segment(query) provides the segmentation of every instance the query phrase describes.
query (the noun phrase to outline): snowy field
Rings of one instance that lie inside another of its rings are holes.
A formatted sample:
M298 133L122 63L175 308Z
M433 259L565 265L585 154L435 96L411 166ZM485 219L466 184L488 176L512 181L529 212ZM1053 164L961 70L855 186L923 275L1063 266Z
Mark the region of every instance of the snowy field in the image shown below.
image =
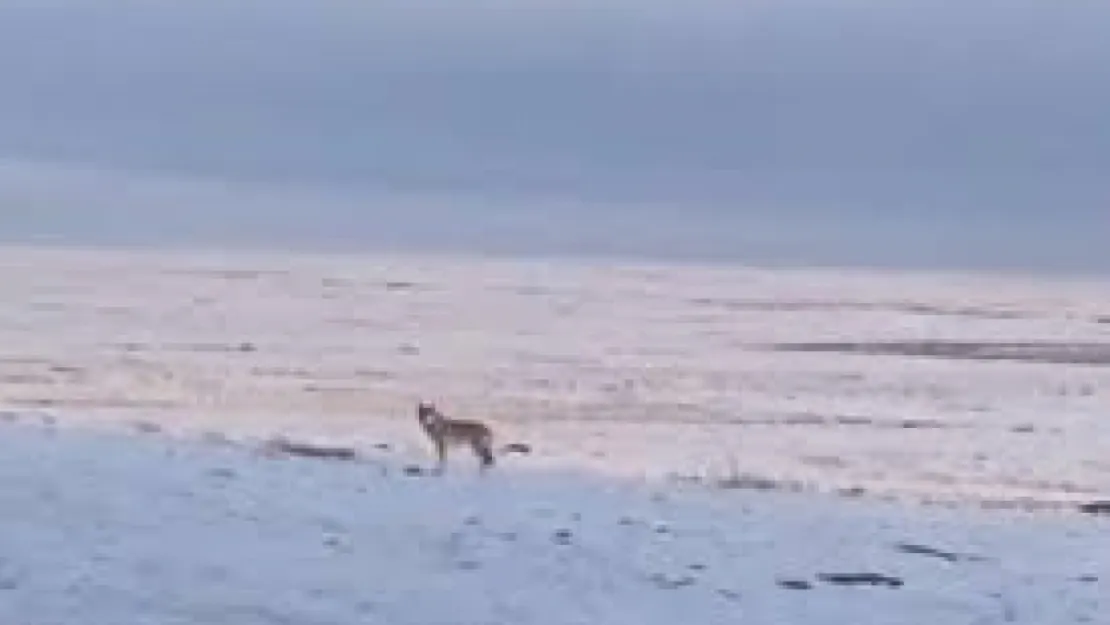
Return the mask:
M0 253L0 625L216 624L255 625L713 624L738 622L827 625L1107 623L1110 541L1106 517L1076 513L1076 504L1110 498L1110 288L1107 284L956 275L599 265L425 257L332 257L6 250ZM412 413L419 398L433 399L454 416L488 419L502 442L528 442L534 453L506 457L483 479L460 457L443 478L410 473L431 460ZM355 448L356 461L309 459L264 451L273 436Z
M141 422L175 433L223 432L235 437L285 435L367 448L383 442L408 451L426 450L411 413L418 398L435 399L450 415L491 420L504 440L527 440L536 448L528 467L588 469L631 478L737 479L756 485L897 499L1029 508L1064 507L1110 494L1110 282L822 270L773 270L392 256L368 257L71 251L0 248L0 408L45 413L65 423L133 426Z
M830 625L1107 623L1108 525L1096 517L1018 516L1015 512L950 511L792 494L721 493L616 481L580 474L504 470L479 479L473 472L450 473L442 478L410 476L399 470L406 459L383 450L354 463L269 455L243 445L27 424L0 424L0 623L16 625L214 625L487 625L653 625L743 623ZM878 582L846 585L865 573Z

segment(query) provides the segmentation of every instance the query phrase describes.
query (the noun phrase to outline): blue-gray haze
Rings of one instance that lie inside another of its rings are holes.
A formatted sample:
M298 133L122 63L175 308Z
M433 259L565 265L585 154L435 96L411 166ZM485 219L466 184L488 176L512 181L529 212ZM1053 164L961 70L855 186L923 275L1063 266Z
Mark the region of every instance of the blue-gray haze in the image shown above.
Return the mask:
M0 4L0 239L129 244L286 245L345 248L457 248L504 252L621 254L776 262L1110 270L1110 248L1104 245L1110 208L1110 4L1099 0L889 0L472 0L467 2L319 0L9 0Z

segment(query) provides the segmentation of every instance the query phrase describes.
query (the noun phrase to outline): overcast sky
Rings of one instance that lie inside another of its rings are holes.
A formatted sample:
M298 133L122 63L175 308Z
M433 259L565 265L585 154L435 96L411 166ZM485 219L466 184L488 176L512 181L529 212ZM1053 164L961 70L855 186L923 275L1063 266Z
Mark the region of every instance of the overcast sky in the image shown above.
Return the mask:
M9 0L0 4L0 227L9 239L53 234L88 239L297 238L309 243L507 246L718 256L776 256L850 262L937 262L1091 266L1110 270L1110 254L1101 251L1110 217L1110 3L1093 0L903 1L821 0L481 0L453 2L322 0L196 0L178 3L131 0Z

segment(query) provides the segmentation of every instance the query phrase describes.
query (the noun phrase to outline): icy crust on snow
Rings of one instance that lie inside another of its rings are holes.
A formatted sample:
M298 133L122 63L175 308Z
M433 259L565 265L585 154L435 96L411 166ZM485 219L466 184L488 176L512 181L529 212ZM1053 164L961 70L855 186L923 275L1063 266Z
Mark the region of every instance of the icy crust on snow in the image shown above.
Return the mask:
M581 473L549 473L508 464L482 479L462 462L444 477L406 475L402 467L427 458L386 450L352 463L263 454L255 446L7 423L0 433L0 623L58 625L177 624L298 625L385 623L392 625L548 624L663 625L749 622L816 625L1022 623L1033 625L1108 622L1106 598L1110 528L1098 517L943 511L805 495L711 490L605 479ZM900 585L843 586L820 576L861 573L886 576Z

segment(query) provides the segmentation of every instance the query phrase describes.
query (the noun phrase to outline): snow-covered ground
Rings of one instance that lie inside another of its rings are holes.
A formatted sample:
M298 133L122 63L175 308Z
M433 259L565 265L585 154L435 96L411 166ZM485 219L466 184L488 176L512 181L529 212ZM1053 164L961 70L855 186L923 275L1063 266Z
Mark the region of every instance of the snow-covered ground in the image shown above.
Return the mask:
M216 624L621 624L732 623L867 624L1110 623L1106 602L1110 543L1105 517L1078 515L1075 502L1110 498L1110 285L1094 282L825 270L773 270L392 256L360 257L0 249L0 458L0 625ZM444 477L409 476L403 468L430 460L412 411L418 398L434 399L453 416L488 419L502 442L528 441L533 454L508 457L484 479L463 459ZM258 443L275 435L358 448L356 463L262 454ZM898 586L839 586L822 574L888 575ZM949 509L915 504L921 501L974 504Z
M58 625L158 624L309 625L371 623L398 625L542 624L671 625L682 623L876 624L1108 623L1107 584L1110 526L1094 517L1020 516L1006 512L915 510L894 504L852 502L814 495L690 490L569 473L546 473L509 464L483 478L460 466L442 478L408 476L399 469L411 458L384 449L356 463L262 454L249 446L37 425L27 416L0 429L0 623ZM822 580L822 574L880 573L900 586L842 586Z
M434 399L451 415L492 420L502 437L533 443L532 467L585 468L625 477L708 476L737 473L797 488L895 498L1030 507L1064 505L1110 495L1110 284L1096 281L862 271L635 265L423 256L334 256L8 249L0 249L0 405L19 410L46 410L65 423L127 424L144 420L176 432L216 430L237 436L282 434L368 446L384 439L411 449L423 445L411 414L418 398Z

